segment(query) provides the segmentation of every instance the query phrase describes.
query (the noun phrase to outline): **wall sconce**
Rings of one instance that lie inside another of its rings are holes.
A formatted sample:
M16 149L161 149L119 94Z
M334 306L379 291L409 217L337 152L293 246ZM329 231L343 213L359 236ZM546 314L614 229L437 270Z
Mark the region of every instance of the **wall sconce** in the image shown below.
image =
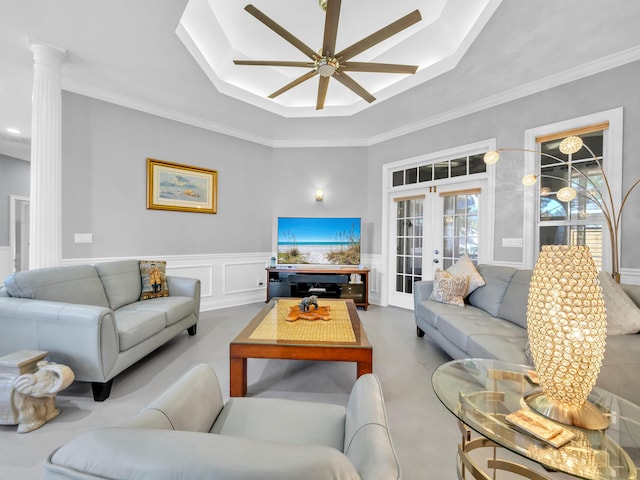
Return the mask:
M318 201L323 201L324 197L323 192L321 189L317 189L315 193L315 200Z

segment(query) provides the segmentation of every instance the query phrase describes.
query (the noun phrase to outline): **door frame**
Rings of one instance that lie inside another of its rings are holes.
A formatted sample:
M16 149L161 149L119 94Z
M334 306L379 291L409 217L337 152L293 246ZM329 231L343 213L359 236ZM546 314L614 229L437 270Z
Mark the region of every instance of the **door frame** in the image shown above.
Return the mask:
M16 232L17 209L19 205L23 214L25 208L28 208L30 204L30 197L14 195L10 195L9 242L11 257L12 271L17 271L16 256L18 246L16 244ZM21 238L24 246L26 236L27 248L27 255L28 253L28 233L29 225L23 222L21 225ZM24 234L26 229L27 235L25 236ZM21 214L21 219L25 216Z
M483 243L489 246L481 250L483 263L493 263L495 200L495 165L488 165L486 173L469 176L397 187L392 187L392 172L396 170L422 164L452 159L462 156L479 154L496 149L496 139L492 138L473 143L410 158L382 165L382 187L381 250L381 261L385 267L380 284L380 305L389 306L390 289L392 285L393 269L395 258L391 258L390 233L390 214L389 210L395 196L406 195L421 189L421 193L428 192L430 186L440 186L453 183L459 183L477 180L486 180L486 215L483 222L487 227L483 235Z

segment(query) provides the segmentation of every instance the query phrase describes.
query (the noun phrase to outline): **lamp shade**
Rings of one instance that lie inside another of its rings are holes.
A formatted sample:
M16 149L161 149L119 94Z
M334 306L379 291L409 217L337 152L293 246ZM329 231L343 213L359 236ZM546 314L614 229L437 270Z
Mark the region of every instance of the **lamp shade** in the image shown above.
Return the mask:
M580 410L585 404L598 376L604 355L606 335L606 313L597 271L588 246L547 245L542 248L531 279L527 310L527 331L532 355L542 390L548 401L566 413Z

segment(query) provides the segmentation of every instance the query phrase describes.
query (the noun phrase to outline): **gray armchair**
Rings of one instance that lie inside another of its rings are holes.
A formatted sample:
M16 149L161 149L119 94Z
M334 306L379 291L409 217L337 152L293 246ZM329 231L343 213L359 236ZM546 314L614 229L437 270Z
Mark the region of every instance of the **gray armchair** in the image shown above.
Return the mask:
M396 480L401 478L400 469L389 433L381 387L377 376L370 374L360 376L353 388L346 406L270 398L234 398L224 404L218 380L212 368L204 363L191 369L156 400L125 424L91 431L78 437L51 454L45 463L44 479L170 479L183 478L192 480L206 479L327 480L335 479Z

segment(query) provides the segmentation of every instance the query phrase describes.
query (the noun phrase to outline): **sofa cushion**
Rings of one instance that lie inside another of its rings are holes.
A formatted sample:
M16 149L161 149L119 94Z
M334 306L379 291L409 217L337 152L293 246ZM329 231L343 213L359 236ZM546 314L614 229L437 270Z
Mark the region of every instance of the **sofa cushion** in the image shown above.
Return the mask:
M601 271L598 277L601 285L605 304L607 319L607 335L614 335L635 334L640 331L640 310L630 297L628 296L619 284L615 282L609 273Z
M44 268L13 273L5 281L5 286L9 294L13 297L61 302L65 303L82 304L100 306L110 308L103 285L95 268L89 265L79 265L71 266Z
M484 358L495 359L519 364L528 365L533 364L527 358L525 351L527 340L526 332L523 330L519 332L508 331L509 335L485 334L470 335L467 344L467 352L469 357L474 358Z
M149 311L126 311L121 308L115 312L115 317L118 330L119 345L120 351L124 351L138 344L164 329L166 324L165 316L163 312Z
M449 313L441 315L438 321L438 329L442 334L446 338L462 350L468 351L468 343L472 335L486 334L509 336L518 336L524 330L512 323L502 319L490 316L482 310L471 306L469 306L463 310L456 309Z
M140 296L141 290L140 271L137 260L125 260L121 261L107 262L98 263L94 265L103 284L111 309L115 310L125 305L129 304L138 300Z
M479 272L487 283L473 292L469 297L469 303L489 313L494 316L498 316L498 311L512 276L517 272L517 268L491 265L481 265L478 265Z
M465 297L467 296L478 288L485 285L485 281L478 271L475 265L469 256L465 254L461 257L450 267L446 271L454 276L464 276L468 278L468 282L467 289L464 295Z
M194 299L189 297L175 296L177 297L168 297L154 298L144 301L138 301L124 306L117 312L131 312L135 311L142 312L156 312L165 315L165 326L173 325L193 313L194 313Z
M292 400L244 397L231 398L225 405L213 426L210 433L284 443L292 445L326 445L343 452L344 444L344 429L346 410L344 406L332 404L322 404Z
M525 329L527 328L527 318L526 314L528 301L529 287L533 271L531 270L518 270L512 277L504 296L498 312L498 316L515 324L520 326Z
M427 321L427 323L436 328L438 328L438 320L441 315L451 311L452 306L438 302L429 300L425 300L417 303L416 311L418 316Z
M142 260L139 263L141 286L141 292L139 300L144 300L152 298L168 296L169 292L166 277L166 261Z
M454 276L447 272L439 269L435 272L433 284L433 289L431 293L430 300L443 303L464 307L464 297L467 290L468 282L469 280L467 276Z

